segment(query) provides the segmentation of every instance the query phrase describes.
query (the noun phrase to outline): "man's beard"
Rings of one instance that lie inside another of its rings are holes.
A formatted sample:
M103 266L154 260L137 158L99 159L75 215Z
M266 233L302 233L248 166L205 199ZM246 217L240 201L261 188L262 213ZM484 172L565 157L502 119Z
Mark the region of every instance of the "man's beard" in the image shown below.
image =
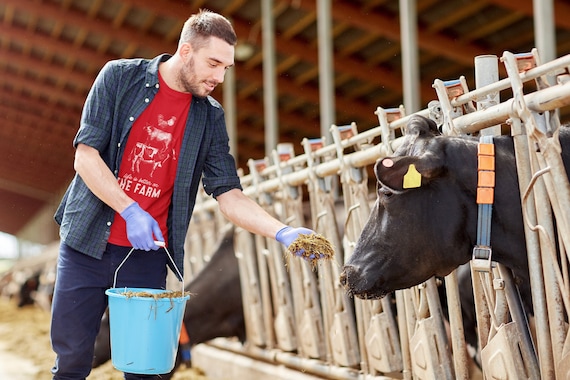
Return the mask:
M202 88L201 82L197 80L197 76L195 70L194 60L195 59L191 58L186 65L183 66L178 75L178 81L182 88L193 95L202 98L208 96L210 92L205 92L203 86Z

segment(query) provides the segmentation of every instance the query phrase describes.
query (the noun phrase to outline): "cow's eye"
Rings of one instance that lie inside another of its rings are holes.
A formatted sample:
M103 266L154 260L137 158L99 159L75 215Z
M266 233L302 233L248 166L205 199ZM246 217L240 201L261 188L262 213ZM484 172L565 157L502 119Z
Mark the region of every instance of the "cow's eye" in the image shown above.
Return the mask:
M393 192L388 188L384 186L379 186L378 189L378 195L379 197L388 198L393 195Z

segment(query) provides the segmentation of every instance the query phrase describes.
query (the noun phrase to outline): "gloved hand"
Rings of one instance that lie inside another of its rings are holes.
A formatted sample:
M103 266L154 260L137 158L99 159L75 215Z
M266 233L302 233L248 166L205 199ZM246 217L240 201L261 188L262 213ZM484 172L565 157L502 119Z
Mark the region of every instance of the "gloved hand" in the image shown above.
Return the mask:
M141 208L137 202L134 202L126 208L120 214L126 222L127 237L133 248L146 251L159 249L159 246L155 242L155 240L162 242L164 241L158 222L148 213Z
M283 228L278 231L275 238L278 241L287 247L289 247L293 242L300 234L309 235L316 233L310 229L302 227L295 228L288 226ZM305 257L303 254L305 250L301 250L294 252L295 255ZM314 259L316 257L309 257L310 259Z

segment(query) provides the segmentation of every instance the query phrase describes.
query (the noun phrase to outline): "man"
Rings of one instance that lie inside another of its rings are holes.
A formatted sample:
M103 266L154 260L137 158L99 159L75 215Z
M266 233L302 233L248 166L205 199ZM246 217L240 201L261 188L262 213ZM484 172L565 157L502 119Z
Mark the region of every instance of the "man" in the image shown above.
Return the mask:
M84 379L90 374L94 342L107 301L104 291L113 285L114 271L132 248L136 249L122 268L115 286L165 288L168 260L166 255L156 242L165 242L179 270L183 269L184 242L201 177L205 191L218 201L221 212L233 223L253 233L274 238L288 247L299 233L307 234L314 232L305 228L291 228L272 217L257 204L242 193L233 158L230 153L223 109L209 94L223 81L226 70L234 64L234 48L237 38L229 21L221 15L207 11L201 11L187 20L182 30L177 50L172 56L165 54L152 59L122 59L107 63L97 77L87 97L78 132L74 140L76 151L74 165L76 173L54 217L60 225L61 241L57 277L53 300L51 332L52 345L57 357L52 372L55 379ZM145 375L125 374L125 379L153 378Z

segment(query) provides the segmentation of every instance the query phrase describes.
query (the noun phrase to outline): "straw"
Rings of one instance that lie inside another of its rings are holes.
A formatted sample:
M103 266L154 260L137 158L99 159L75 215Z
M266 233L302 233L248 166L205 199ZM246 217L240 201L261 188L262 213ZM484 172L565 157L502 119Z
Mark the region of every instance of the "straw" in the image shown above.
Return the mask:
M331 260L334 256L334 249L330 241L320 234L299 234L297 238L291 243L287 249L286 253L291 256L300 257L310 262L314 268L319 260Z

